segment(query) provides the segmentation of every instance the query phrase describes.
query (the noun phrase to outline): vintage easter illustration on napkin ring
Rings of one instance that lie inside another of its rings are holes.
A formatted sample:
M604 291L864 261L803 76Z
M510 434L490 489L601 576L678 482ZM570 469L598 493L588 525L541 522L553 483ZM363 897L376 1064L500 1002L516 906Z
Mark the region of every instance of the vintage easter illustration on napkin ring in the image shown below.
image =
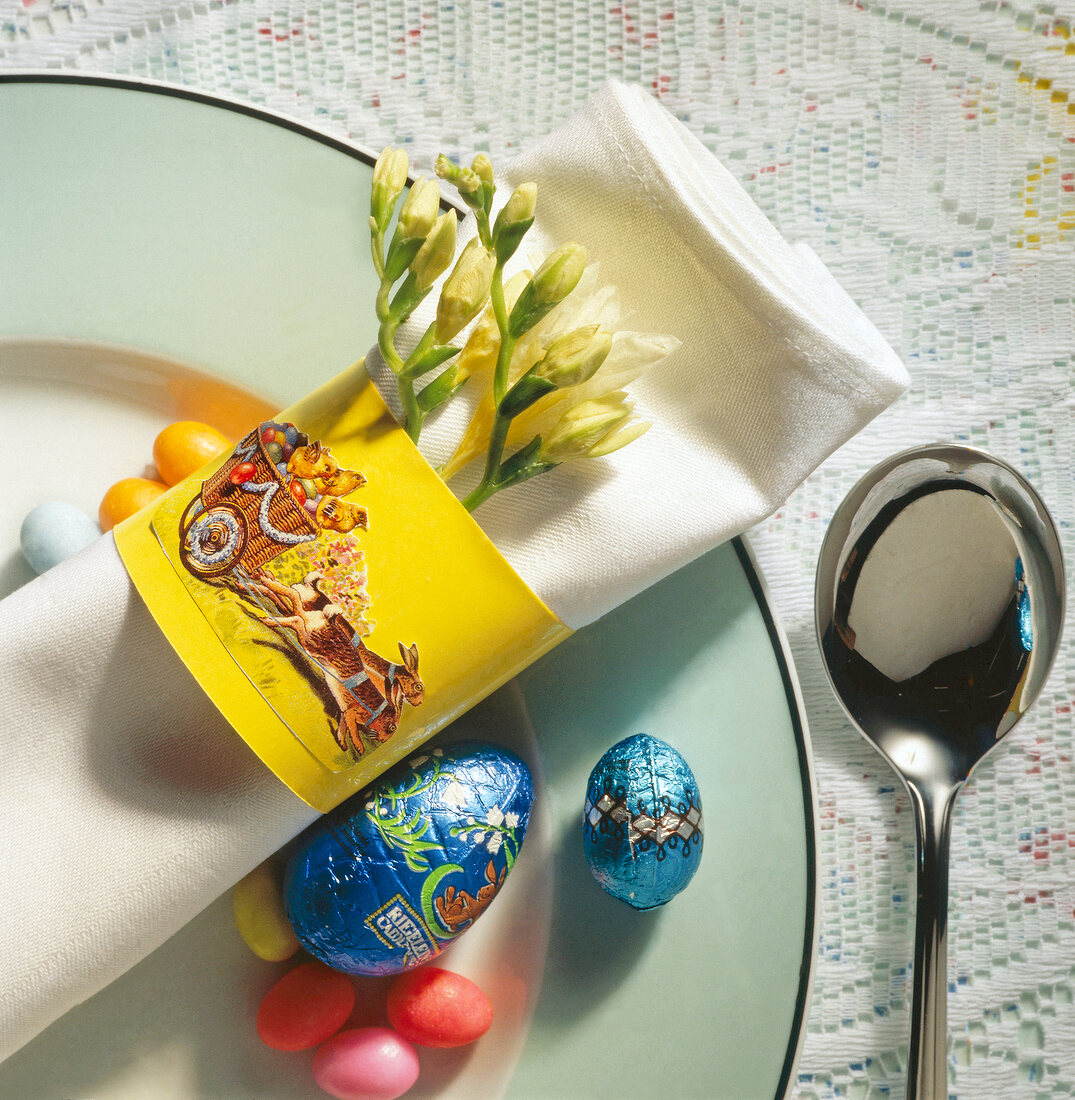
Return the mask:
M289 643L293 664L307 667L322 678L338 710L333 732L338 746L357 760L365 751L365 740L381 745L397 731L405 702L416 707L424 700L417 645L399 643L401 664L372 651L362 639L371 631L362 552L351 532L368 529L367 509L344 498L367 483L359 471L341 468L329 449L288 423L269 421L245 437L222 466L203 481L199 492L188 504L179 523L180 561L195 578L223 585L258 607L260 621ZM296 552L271 571L268 563L279 561L289 551ZM338 536L325 550L322 535Z

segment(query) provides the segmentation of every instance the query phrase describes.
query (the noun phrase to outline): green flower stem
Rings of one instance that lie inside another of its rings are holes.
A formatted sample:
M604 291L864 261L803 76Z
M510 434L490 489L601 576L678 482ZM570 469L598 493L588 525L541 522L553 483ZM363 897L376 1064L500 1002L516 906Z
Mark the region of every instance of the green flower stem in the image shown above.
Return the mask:
M406 376L413 378L415 375L412 369L433 346L436 325L435 320L428 328L414 350L408 357L404 365L402 373Z
M378 332L378 347L386 363L396 376L399 395L405 418L405 428L411 440L417 442L424 418L418 403L414 387L413 378L406 375L404 362L399 355L394 343L394 337L400 322L393 318L389 310L389 317L381 322ZM378 317L382 315L382 302L387 307L388 296L391 290L391 285L383 282L377 298Z
M500 470L500 466L510 424L510 419L501 415L498 411L495 415L490 435L485 468L481 482L462 503L471 512L498 489L497 480Z
M391 281L382 278L375 302L376 315L382 326L390 322L392 317L391 303L390 299L392 287Z
M463 506L470 512L472 512L496 492L499 488L494 484L490 483L484 480L462 501Z
M424 415L419 405L414 387L413 379L401 373L398 380L398 390L405 417L405 428L409 437L413 442L417 443L420 435L424 419Z
M481 481L462 502L465 508L471 512L500 490L520 483L532 477L552 469L557 464L540 461L540 437L536 437L526 448L522 448L505 463L502 458L512 419L497 412L491 432L486 464ZM534 454L532 461L525 461L526 452ZM526 464L519 463L522 458Z
M371 249L375 268L380 278L380 285L376 299L376 314L380 322L378 333L378 347L386 363L396 376L399 396L404 414L405 428L412 441L417 442L423 425L424 415L419 405L414 386L414 376L407 373L407 365L397 351L394 341L401 319L395 315L391 307L392 281L385 276L383 251L384 243L384 233L379 231L371 234ZM432 325L408 361L417 361L429 348L432 342L433 329Z
M384 237L383 232L378 229L371 233L371 247L372 257L376 273L382 282L382 292L384 289L383 285L384 275L384 262L383 249ZM371 218L371 228L373 228L374 222ZM377 297L380 298L380 292Z
M494 315L500 334L500 346L494 374L493 391L494 402L499 405L508 389L510 363L516 342L508 333L508 316L503 284L503 266L498 263L494 269L490 287L490 300Z
M404 369L404 364L397 351L394 344L394 336L398 326L398 322L386 321L379 326L378 335L378 346L385 361L395 375L400 375Z
M557 464L537 461L521 468L502 480L488 480L484 476L482 481L462 502L464 506L470 513L500 490L519 484L535 476L540 475L554 468Z
M483 482L496 483L511 422L510 418L503 416L498 410L491 430L485 470L483 477Z
M488 249L493 248L493 238L489 218L489 211L483 207L475 210L475 215L479 238L484 246Z

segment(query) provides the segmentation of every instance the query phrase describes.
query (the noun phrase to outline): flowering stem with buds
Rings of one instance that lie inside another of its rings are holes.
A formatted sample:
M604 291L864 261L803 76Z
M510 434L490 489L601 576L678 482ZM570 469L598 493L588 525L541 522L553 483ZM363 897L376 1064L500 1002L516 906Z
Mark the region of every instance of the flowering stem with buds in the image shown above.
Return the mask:
M514 420L548 395L586 383L603 363L612 345L611 334L592 324L562 334L547 347L542 358L512 383L511 365L518 343L573 291L585 269L586 252L573 242L556 249L530 278L509 309L502 273L535 219L536 187L532 182L519 185L492 222L492 204L496 188L490 159L479 153L468 169L441 155L436 162L436 175L453 185L475 216L477 234L462 250L441 289L436 316L410 354L403 358L395 345L396 333L454 261L456 234L456 211L440 212L440 190L434 180L419 179L411 185L386 248L386 233L407 180L408 162L403 150L385 149L375 165L370 206L371 252L380 283L376 299L379 351L396 378L405 427L411 439L417 443L426 416L449 400L467 380L469 364L447 363L462 350L452 342L489 302L499 338L491 386L491 415L482 480L462 503L471 511L497 492L575 459L605 455L637 438L649 425L631 418L631 402L623 391L610 392L568 408L552 426L542 409L530 414L544 417L542 432L504 458ZM444 367L419 390L415 382Z

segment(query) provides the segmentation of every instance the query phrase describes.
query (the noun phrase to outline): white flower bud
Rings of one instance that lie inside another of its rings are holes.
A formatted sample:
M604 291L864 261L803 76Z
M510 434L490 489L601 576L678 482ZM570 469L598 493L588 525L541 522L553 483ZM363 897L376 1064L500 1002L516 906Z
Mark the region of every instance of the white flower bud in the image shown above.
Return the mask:
M442 154L439 155L435 164L435 171L438 176L452 184L463 195L471 194L478 189L482 180L477 173L471 169L457 165L447 157Z
M616 391L601 398L584 402L568 410L543 441L541 452L541 461L552 464L588 457L592 447L596 447L611 433L628 419L633 408L624 391Z
M403 241L426 238L432 230L438 215L440 199L440 190L435 180L423 177L413 184L400 210L398 222L398 231Z
M588 450L587 457L594 458L606 456L626 446L644 434L653 425L649 422L642 420L628 420L617 425Z
M587 256L585 249L573 242L568 242L549 255L536 272L532 280L535 302L541 304L561 302L575 288L584 270Z
M474 158L472 162L471 169L483 182L490 184L494 183L494 176L493 167L489 157L484 153L479 153Z
M496 231L501 232L506 226L518 223L527 222L533 219L536 208L537 188L535 183L524 183L514 191L498 215L495 224Z
M491 280L495 264L495 257L481 243L477 238L473 238L463 250L452 273L444 284L438 305L435 332L435 342L442 345L447 343L480 312L488 299Z
M455 251L457 231L457 218L455 210L449 210L438 217L432 229L419 250L411 266L419 292L427 290L451 264Z
M375 163L371 191L371 215L380 227L384 226L391 215L391 211L406 183L409 164L406 153L402 149L387 147L382 152Z
M584 271L587 257L585 249L576 243L570 241L550 254L521 293L510 314L508 327L511 335L517 338L540 322L550 311L573 291Z
M554 341L542 359L533 369L533 374L550 382L559 388L578 385L590 379L605 360L612 346L612 334L596 325L590 325L573 330Z

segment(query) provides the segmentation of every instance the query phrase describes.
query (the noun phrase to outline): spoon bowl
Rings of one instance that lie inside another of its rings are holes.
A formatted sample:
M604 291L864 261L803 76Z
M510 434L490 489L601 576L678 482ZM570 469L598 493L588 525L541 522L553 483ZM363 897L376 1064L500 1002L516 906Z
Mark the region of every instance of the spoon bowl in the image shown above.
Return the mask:
M887 459L861 478L834 514L821 548L815 591L816 627L826 673L848 717L897 772L911 797L916 831L916 931L907 1097L940 1100L947 1096L946 944L949 847L953 802L975 765L1007 735L1040 693L1059 646L1065 599L1064 564L1055 526L1039 496L1013 467L979 450L941 444L914 448Z

